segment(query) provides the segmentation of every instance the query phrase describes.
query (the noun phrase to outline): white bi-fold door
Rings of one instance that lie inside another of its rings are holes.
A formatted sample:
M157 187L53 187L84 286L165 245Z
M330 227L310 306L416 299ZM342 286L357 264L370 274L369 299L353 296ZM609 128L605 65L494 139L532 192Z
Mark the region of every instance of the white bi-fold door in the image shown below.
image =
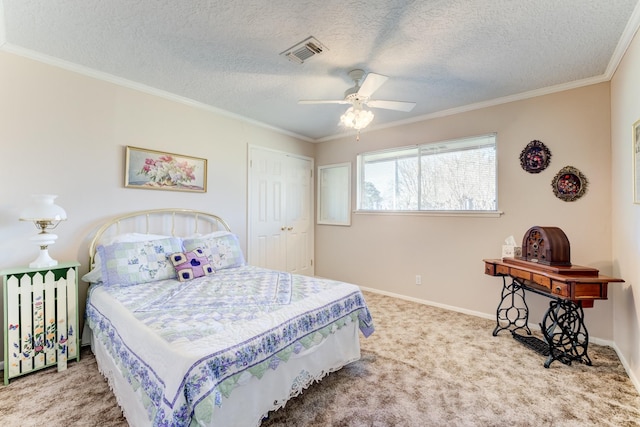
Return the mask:
M308 275L314 275L313 255L313 159L258 147L249 147L249 204L248 261L251 265Z

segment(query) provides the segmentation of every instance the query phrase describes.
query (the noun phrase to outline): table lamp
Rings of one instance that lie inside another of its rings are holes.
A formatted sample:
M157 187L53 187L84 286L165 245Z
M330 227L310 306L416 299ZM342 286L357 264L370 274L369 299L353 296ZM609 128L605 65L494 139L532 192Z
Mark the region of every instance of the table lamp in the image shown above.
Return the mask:
M66 220L67 216L65 210L58 205L54 204L54 200L58 195L32 195L32 203L26 208L22 212L19 219L22 221L33 221L40 233L29 239L40 246L39 257L28 265L32 268L50 267L58 264L58 262L50 257L48 251L48 246L54 244L58 236L47 232L49 230L56 228L60 221Z

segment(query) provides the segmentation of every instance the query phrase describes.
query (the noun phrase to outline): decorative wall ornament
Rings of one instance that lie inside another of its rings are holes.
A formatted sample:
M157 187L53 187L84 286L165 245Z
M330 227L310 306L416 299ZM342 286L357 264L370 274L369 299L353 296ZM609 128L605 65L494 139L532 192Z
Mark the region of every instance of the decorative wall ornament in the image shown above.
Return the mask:
M520 155L520 162L523 169L530 173L539 173L548 167L551 157L551 153L544 143L538 140L533 140L524 148Z
M572 166L564 166L555 176L552 181L552 186L555 196L564 201L575 201L584 195L587 189L588 181L586 177L576 168Z

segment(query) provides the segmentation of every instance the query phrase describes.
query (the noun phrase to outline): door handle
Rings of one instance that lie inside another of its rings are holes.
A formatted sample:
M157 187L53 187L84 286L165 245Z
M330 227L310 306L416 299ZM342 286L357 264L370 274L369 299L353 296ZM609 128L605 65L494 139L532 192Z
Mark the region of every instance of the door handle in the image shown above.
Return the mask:
M293 230L293 227L288 227L287 230L289 231Z
M285 225L284 227L283 225L281 228L281 231L285 231L286 229Z

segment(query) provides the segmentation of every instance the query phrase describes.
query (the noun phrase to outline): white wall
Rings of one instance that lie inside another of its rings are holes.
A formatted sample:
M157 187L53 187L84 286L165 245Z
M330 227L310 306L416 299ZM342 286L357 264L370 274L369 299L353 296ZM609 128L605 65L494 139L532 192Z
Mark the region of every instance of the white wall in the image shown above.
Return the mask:
M51 255L57 260L79 260L82 264L81 275L87 271L89 237L101 222L114 215L135 210L162 207L184 207L214 212L222 216L239 236L245 250L247 223L247 146L253 144L312 157L315 146L278 133L204 110L102 81L4 52L0 52L0 269L26 265L36 257L38 249L27 239L38 232L32 224L18 221L19 214L29 201L31 194L45 193L58 195L57 203L67 211L68 219L56 228L58 242L50 248ZM172 192L124 188L124 153L128 145L199 157L208 159L208 191L204 193ZM81 285L80 300L83 314L86 286Z
M632 132L632 124L640 118L640 45L640 35L636 34L632 43L628 49L611 82L611 112L612 130L611 139L612 161L612 224L614 273L627 281L621 286L613 286L614 311L614 341L625 365L636 381L636 387L640 387L640 205L633 203Z
M360 152L497 132L499 207L505 214L499 218L353 214L351 227L316 225L316 274L355 283L367 287L495 316L502 280L484 275L483 258L500 258L503 239L512 234L519 242L531 226L557 226L564 230L571 242L571 261L575 264L596 267L604 274L611 274L611 187L609 83L602 83L581 88L397 127L361 133L360 142L351 137L319 144L316 153L316 166L350 161L354 164L353 189L355 195L356 155ZM590 181L586 196L574 202L564 202L553 195L551 181L558 171L569 164L582 171ZM613 339L612 300L596 302L594 308L585 309L586 324L592 337L609 341ZM524 147L533 139L544 141L552 153L550 168L538 174L529 174L520 167L519 156ZM539 295L529 294L530 323L538 324L547 308L549 300ZM415 285L415 275L422 275L422 285Z

